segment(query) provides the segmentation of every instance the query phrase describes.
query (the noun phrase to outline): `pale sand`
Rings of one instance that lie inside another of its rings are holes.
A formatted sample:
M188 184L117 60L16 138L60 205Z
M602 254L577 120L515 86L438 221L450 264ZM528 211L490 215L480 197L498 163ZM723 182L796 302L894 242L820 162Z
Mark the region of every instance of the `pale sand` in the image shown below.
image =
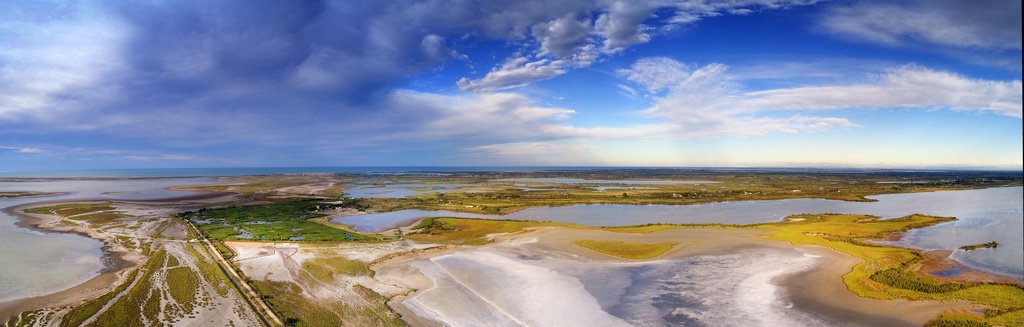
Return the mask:
M5 208L4 212L21 219L14 224L20 227L40 230L50 232L74 233L102 241L104 245L103 251L111 254L111 265L97 276L71 288L51 294L0 303L0 321L7 321L23 312L46 308L53 308L79 304L98 297L113 290L122 283L128 272L144 263L145 258L136 252L112 247L114 242L103 235L98 235L90 229L79 226L55 225L62 219L52 215L27 213L23 210L40 207L70 203L111 202L145 204L202 204L234 201L237 194L222 192L207 192L177 197L143 200L76 199L38 202Z
M971 308L970 303L965 301L946 302L928 301L884 300L861 298L848 290L842 280L842 276L861 260L852 256L821 246L798 246L804 250L824 257L817 266L807 271L791 275L778 282L793 303L802 309L833 321L853 322L865 325L908 326L920 326L947 310ZM699 255L720 255L751 247L793 248L788 242L766 240L760 237L768 232L763 230L683 229L666 230L647 234L631 234L602 231L553 228L543 228L535 231L497 236L494 244L477 248L482 251L492 247L516 246L525 241L540 254L547 252L580 257L585 260L620 261L637 261L618 258L574 245L574 241L583 239L613 241L654 243L663 242L679 242L677 246L655 259L659 260ZM399 267L412 260L428 258L460 250L458 247L435 251L427 251L389 260L373 267L379 273L378 278L385 278L389 274L405 275L408 279L408 271L400 271ZM391 300L391 305L404 315L407 322L423 323L424 319L409 316L411 312L402 308L401 297ZM415 288L430 287L421 283Z

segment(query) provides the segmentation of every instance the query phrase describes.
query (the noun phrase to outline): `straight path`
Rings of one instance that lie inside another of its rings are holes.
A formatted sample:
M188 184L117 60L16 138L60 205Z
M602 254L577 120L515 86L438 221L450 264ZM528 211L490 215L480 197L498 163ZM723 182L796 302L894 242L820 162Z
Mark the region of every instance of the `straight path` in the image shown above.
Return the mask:
M213 245L209 240L204 237L192 223L186 220L188 227L194 231L198 241L203 245L207 252L214 260L217 265L240 294L263 324L265 326L285 326L282 321L266 304L259 295L233 268L230 264Z

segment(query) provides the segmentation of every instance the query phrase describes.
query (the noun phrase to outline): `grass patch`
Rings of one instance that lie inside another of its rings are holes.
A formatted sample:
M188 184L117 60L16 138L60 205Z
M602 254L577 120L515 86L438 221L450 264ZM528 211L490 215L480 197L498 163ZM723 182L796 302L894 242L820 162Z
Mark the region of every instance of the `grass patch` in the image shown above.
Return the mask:
M657 243L638 243L615 241L578 240L574 242L576 245L610 255L622 258L631 259L649 259L657 257L669 250L678 243L673 242Z
M88 301L70 310L61 320L60 326L80 326L85 320L94 315L106 304L119 294L123 293L136 277L140 270L136 269L130 273L123 283L114 290L103 295L98 298Z
M117 209L108 203L70 203L53 206L39 207L26 210L24 212L40 214L55 214L64 217L68 217L93 212L107 211Z
M353 260L342 257L318 257L306 260L302 264L303 270L309 273L316 279L326 282L330 282L335 280L334 274L353 276L360 276L369 275L370 271L366 263L358 260Z
M253 280L251 283L265 301L279 316L287 326L339 326L344 325L344 321L335 313L317 303L312 302L306 299L301 295L302 291L299 286L288 282L258 281Z
M199 290L199 280L197 275L187 266L166 269L166 281L170 294L174 301L180 304L184 307L184 312L188 313L193 310L195 303L196 296Z
M490 243L491 239L487 235L501 233L511 233L520 231L527 228L544 227L578 227L580 226L566 223L507 220L470 219L448 218L426 218L413 228L420 231L406 235L408 239L424 242L449 243L471 245L480 245Z
M216 264L210 256L197 250L196 248L201 246L197 244L189 244L186 248L197 260L196 265L205 281L209 284L213 286L217 293L221 296L226 296L232 288L230 287L230 281L224 273ZM205 249L201 251L205 252Z
M236 206L214 209L203 209L196 212L186 212L179 216L187 218L209 238L215 240L299 241L332 241L365 240L369 238L365 235L343 230L315 222L310 219L326 216L316 212L318 208L323 209L333 205L320 200L291 200L287 201L256 205Z
M157 321L157 316L148 316L146 310L147 300L151 298L153 276L155 272L165 266L167 256L166 251L161 249L155 252L141 269L142 275L136 285L125 292L105 311L101 313L89 326L144 326L143 322L139 317L144 317L151 322ZM66 320L60 325L65 326L81 326L81 322L73 324Z
M117 212L97 212L93 213L76 215L68 217L70 219L87 222L91 224L98 225L109 224L115 222L115 220L123 218L128 218L132 216Z

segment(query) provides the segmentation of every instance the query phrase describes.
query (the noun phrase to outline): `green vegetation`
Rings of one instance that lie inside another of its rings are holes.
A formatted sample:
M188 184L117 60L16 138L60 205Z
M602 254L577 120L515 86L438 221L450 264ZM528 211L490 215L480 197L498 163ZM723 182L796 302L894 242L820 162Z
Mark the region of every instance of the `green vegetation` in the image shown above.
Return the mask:
M545 227L579 227L575 225L565 223L507 220L467 219L449 218L427 218L412 228L420 231L405 236L410 239L423 242L447 243L471 245L480 245L493 241L487 236L492 234L517 232L528 228Z
M368 177L364 175L344 175L339 178L367 180L372 183L377 180L385 180L395 183L419 183L423 184L452 183L480 184L475 186L457 188L457 192L439 193L427 193L399 199L380 198L364 199L368 210L381 212L406 209L445 210L494 214L507 213L529 207L560 206L579 204L691 204L730 201L787 199L792 198L818 198L851 201L873 201L864 197L871 195L969 189L1005 186L1020 186L1023 181L1019 173L995 172L823 172L819 173L747 172L686 171L667 169L620 169L607 171L504 173L466 173L432 177L419 175L401 176ZM663 184L653 185L605 183L599 185L620 187L623 191L601 191L594 188L597 184L575 184L536 182L494 182L504 178L572 178L594 180L701 180L718 182L711 184ZM527 184L531 190L524 190L515 184Z
M157 225L152 237L197 238L192 228L175 229L191 222L227 258L234 254L220 242L228 240L323 242L388 240L405 237L422 242L474 245L490 243L494 235L544 227L593 229L623 233L647 233L676 228L758 228L772 231L767 237L799 244L823 245L865 260L842 278L850 289L865 297L951 300L962 299L989 307L984 316L963 313L947 314L932 322L934 326L1024 325L1024 290L1020 286L995 284L944 283L917 273L915 268L923 258L913 250L878 245L870 242L889 233L927 226L951 219L915 215L886 221L859 215L798 215L786 222L751 226L655 224L619 227L590 227L548 222L440 218L423 220L412 233L389 236L357 233L342 225L330 223L322 212L340 207L358 210L387 211L406 209L447 210L481 213L506 213L529 207L587 204L690 204L725 201L818 198L869 202L868 195L1022 185L1020 173L976 172L936 173L926 172L806 173L638 169L576 172L490 173L458 173L443 175L343 175L239 177L240 184L195 187L191 189L242 192L242 202L182 213ZM192 311L194 303L205 301L198 284L206 280L221 296L231 292L230 281L203 248L187 245L188 252L197 258L196 271L182 265L153 242L116 236L118 242L141 250L150 260L114 291L69 311L61 325L79 325L97 313L104 324L132 326L154 321L162 311L170 324ZM404 325L384 304L386 299L359 284L351 286L365 301L343 303L313 299L300 286L313 281L334 281L341 276L373 275L364 262L333 256L302 261L303 274L295 279L301 284L249 281L288 325ZM400 199L341 199L345 185L356 181L382 187L386 182L428 185L417 190L430 192L432 184L473 184L448 193L427 193ZM58 205L27 210L34 213L53 214L79 221L110 227L126 216L108 202ZM580 240L576 244L619 257L640 259L657 257L672 248L674 243L649 244ZM529 182L527 191L515 182L492 181L503 178L542 178L546 177L615 180L710 180L714 184L601 184L612 188L597 190L594 185ZM98 313L106 303L112 307ZM983 248L986 243L968 247Z
M300 286L292 283L271 281L258 281L254 280L250 282L272 309L280 316L287 326L407 326L385 304L387 299L367 288L357 284L352 286L354 291L358 294L362 301L357 304L355 298L345 302L326 300L316 300L304 297Z
M304 200L287 200L278 202L211 209L203 209L196 212L186 212L178 215L188 219L199 228L206 237L215 240L299 241L332 241L365 240L368 236L319 223L311 219L325 216L317 212L318 208L322 210L340 205L319 200L308 199Z
M225 275L223 271L219 268L210 255L206 252L205 248L198 244L189 244L186 248L193 257L197 260L196 265L205 281L209 284L213 286L217 293L221 296L227 295L231 290L229 277Z
M117 209L108 202L101 203L74 203L34 208L26 210L24 212L40 214L54 214L69 219L85 222L92 224L109 224L120 218L126 218L131 216L115 211Z
M55 214L64 217L69 217L82 214L95 212L108 211L117 209L105 201L104 203L74 203L34 208L26 210L26 212L40 214Z
M174 301L183 306L185 312L192 312L199 289L199 280L197 275L187 266L172 268L166 269L166 281L169 292Z
M657 257L669 250L678 243L671 242L661 243L633 243L617 241L578 240L574 242L576 245L610 255L622 258L631 259L649 259Z
M959 248L966 251L970 251L983 248L995 248L997 247L1001 244L995 241L994 241L986 243L962 246Z
M317 257L310 259L304 260L302 264L303 270L319 280L325 282L330 282L335 280L335 274L354 276L370 275L370 271L365 262L357 260L353 260L342 257Z
M945 314L936 319L926 324L925 327L987 327L994 326L990 323L986 322L981 318L975 315L965 314Z
M144 317L149 321L157 321L157 316L145 316L144 308L146 307L146 300L151 299L150 292L153 292L152 283L154 278L154 274L165 265L167 254L165 250L162 249L157 251L148 260L142 269L142 275L139 281L118 299L105 311L99 314L96 320L92 322L89 326L142 326L145 324L138 317Z
M602 230L621 233L629 233L644 234L668 229L709 227L720 228L742 228L738 226L734 226L718 224L699 224L689 225L667 224L650 224L631 226L616 226L604 227L586 226L555 222L544 222L520 220L507 220L439 217L423 219L420 223L412 227L415 232L406 234L405 237L419 242L441 243L471 245L481 245L493 242L489 236L496 234L513 233L528 229L547 227L558 227L595 230Z
M86 302L72 309L62 319L60 326L80 326L85 320L94 315L106 304L119 294L123 293L127 288L135 279L138 274L139 270L134 270L131 274L126 277L125 281L113 291L105 294L98 298Z

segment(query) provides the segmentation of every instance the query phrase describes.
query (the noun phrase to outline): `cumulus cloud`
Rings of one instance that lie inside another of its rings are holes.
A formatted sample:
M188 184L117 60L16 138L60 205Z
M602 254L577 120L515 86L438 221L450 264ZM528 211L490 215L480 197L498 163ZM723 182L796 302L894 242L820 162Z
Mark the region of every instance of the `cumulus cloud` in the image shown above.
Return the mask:
M458 84L462 89L479 92L508 89L518 87L557 76L576 68L587 67L604 57L614 55L633 46L650 42L661 31L670 31L699 21L705 18L728 14L737 15L747 15L753 12L750 8L763 8L772 9L811 4L816 0L755 0L720 2L713 2L696 0L660 1L616 1L580 2L580 7L557 17L532 23L527 34L526 28L509 26L516 38L535 41L539 46L535 48L527 47L524 52L489 71L484 77L475 79L467 77L459 80ZM525 60L535 65L531 67L507 64L519 60Z
M537 23L531 29L533 35L540 43L540 55L545 55L549 54L560 57L570 56L574 54L587 44L591 26L589 18L583 17L581 13L571 13L553 21Z
M659 140L820 130L853 124L839 117L815 117L803 111L886 106L983 110L1020 118L1020 81L986 81L918 67L895 69L866 84L806 87L747 92L730 79L725 65L692 67L664 58L645 59L618 73L626 80L615 90L652 100L652 106L641 113L655 122L623 127L577 126L568 122L572 109L538 105L529 97L508 90L552 78L622 54L624 50L653 40L666 31L722 15L749 15L766 10L809 4L814 0L650 0L507 1L400 0L385 7L374 1L252 2L216 2L193 0L165 2L117 2L84 0L70 6L42 2L0 1L0 112L0 139L29 145L5 152L63 149L86 156L98 153L71 149L100 143L153 149L118 154L157 161L191 161L188 156L163 155L205 149L205 153L237 157L260 152L247 147L256 144L280 151L328 151L357 144L400 146L419 140L476 148L482 153L511 153L513 149L559 149L548 145L600 139ZM837 27L831 31L859 37L872 28L881 32L875 39L916 39L968 47L1020 50L1019 13L1014 35L1004 36L1006 22L976 8L964 11L968 18L955 17L955 4L943 2L946 9L928 16L961 28L945 42L919 27L899 27L858 3L829 12ZM444 85L417 85L416 77L454 60L496 63L493 68L466 76L444 76ZM498 51L475 51L474 45L503 44ZM892 9L905 14L918 5L899 3ZM863 17L863 26L843 22L843 17ZM61 139L66 148L55 147L39 140ZM437 87L453 93L433 94L423 91ZM971 27L968 17L982 27Z
M836 8L823 18L821 25L830 32L861 40L890 45L899 45L911 42L919 42L944 46L981 48L988 49L1009 49L1022 50L1021 2L993 0L977 1L942 0L920 0L899 2L883 1L864 1Z

